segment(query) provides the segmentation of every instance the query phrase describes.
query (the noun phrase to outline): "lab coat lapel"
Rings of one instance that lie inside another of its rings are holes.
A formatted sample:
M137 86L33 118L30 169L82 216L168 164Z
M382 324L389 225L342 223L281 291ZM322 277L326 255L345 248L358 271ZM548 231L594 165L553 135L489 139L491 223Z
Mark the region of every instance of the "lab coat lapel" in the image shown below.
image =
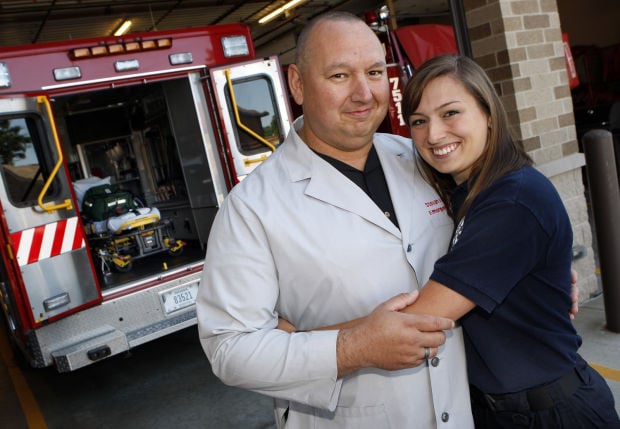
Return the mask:
M295 158L295 162L290 164L295 167L291 171L291 177L293 181L310 179L305 191L306 195L310 196L331 205L356 214L384 229L400 238L400 231L394 225L381 211L365 192L340 172L309 149L296 135L293 141L295 146L289 148L291 151L290 155Z
M392 202L399 224L403 237L411 237L415 230L412 229L414 219L417 223L425 221L424 217L419 216L416 212L417 207L419 211L419 198L415 188L420 185L416 182L423 179L420 177L416 177L416 169L414 161L405 156L401 156L391 151L383 149L380 145L375 145L384 173L390 192Z

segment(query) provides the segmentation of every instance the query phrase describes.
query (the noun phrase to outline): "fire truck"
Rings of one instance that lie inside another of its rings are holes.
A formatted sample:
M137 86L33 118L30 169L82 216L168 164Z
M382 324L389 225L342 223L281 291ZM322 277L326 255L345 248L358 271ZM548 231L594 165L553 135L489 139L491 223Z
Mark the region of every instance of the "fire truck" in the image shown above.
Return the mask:
M256 57L249 28L239 23L198 28L20 46L0 49L0 231L0 301L11 341L35 368L53 366L60 372L70 372L196 323L195 298L203 264L209 230L218 207L232 187L272 153L284 139L292 120L282 72L277 57Z
M452 25L438 24L419 24L403 26L399 28L391 29L388 23L389 13L387 6L383 6L377 11L370 11L365 14L365 21L375 33L381 42L386 53L387 73L390 89L390 97L387 116L378 131L396 134L406 137L410 137L410 132L402 113L402 98L405 86L418 67L425 61L437 55L459 52L455 33Z

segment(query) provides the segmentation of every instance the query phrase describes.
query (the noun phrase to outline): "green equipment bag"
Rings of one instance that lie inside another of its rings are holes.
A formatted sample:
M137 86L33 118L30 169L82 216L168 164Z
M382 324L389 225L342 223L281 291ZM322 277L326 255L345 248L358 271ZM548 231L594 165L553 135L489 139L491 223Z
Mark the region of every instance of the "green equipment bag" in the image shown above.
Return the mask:
M112 186L108 184L95 186L87 190L84 196L81 213L83 217L91 221L100 221L126 213L137 208L133 196L130 192L124 190L116 189Z

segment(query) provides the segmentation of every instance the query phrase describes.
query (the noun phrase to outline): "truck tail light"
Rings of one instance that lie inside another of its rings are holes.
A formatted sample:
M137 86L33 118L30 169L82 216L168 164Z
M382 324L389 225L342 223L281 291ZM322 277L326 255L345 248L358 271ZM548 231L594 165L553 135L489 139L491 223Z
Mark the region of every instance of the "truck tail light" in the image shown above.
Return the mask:
M81 71L79 67L73 66L74 67L58 68L53 70L54 77L56 81L62 81L80 78L81 76Z
M114 67L117 72L129 71L134 70L138 70L139 68L139 61L136 59L132 59L130 60L117 61L114 63Z
M157 48L162 49L167 48L171 48L172 46L172 39L170 38L165 38L161 39L158 39L156 40Z
M242 35L237 35L239 36L223 37L221 40L225 58L249 55L249 48L246 37Z
M9 72L8 67L5 62L0 62L0 88L7 88L11 86L11 80Z
M106 44L100 44L95 46L75 48L70 51L70 56L74 59L81 59L101 56L122 54L149 50L164 49L168 49L172 47L172 38L166 38L128 41L120 41L116 43Z
M90 48L91 54L93 56L100 56L107 55L108 53L106 46L95 46Z
M193 57L191 52L187 52L185 53L178 53L169 55L169 60L171 65L188 64L193 62Z

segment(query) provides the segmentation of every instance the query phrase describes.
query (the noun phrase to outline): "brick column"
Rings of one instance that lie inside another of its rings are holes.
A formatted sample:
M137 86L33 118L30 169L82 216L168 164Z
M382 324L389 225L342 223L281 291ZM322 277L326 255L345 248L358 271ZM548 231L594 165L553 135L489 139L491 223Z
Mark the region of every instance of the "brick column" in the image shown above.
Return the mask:
M560 193L570 216L574 233L574 245L585 247L586 255L575 262L574 266L579 275L580 296L582 300L600 290L592 244L592 231L589 221L581 170L585 164L583 154L579 153L573 114L571 94L568 84L557 4L555 0L463 0L474 59L486 70L502 99L508 114L515 137L521 139L537 167L550 178Z

